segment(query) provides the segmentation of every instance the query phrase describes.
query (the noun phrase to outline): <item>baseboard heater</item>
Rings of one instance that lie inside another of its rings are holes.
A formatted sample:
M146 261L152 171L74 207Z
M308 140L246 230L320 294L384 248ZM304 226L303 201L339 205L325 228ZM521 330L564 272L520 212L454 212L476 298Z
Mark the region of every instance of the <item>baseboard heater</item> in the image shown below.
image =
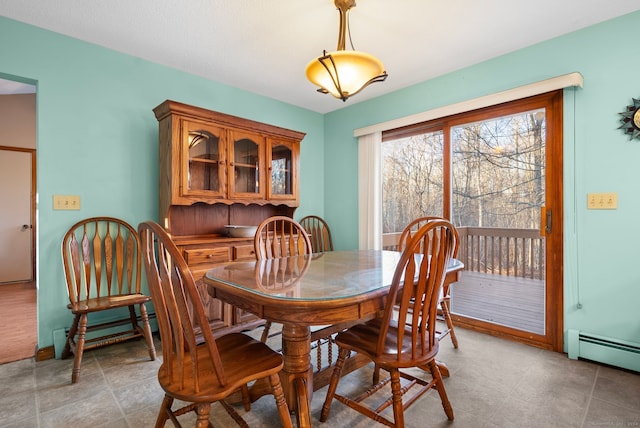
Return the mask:
M568 329L568 356L572 359L576 359L581 358L635 371L640 372L640 343L636 343L614 338L596 335L577 330Z

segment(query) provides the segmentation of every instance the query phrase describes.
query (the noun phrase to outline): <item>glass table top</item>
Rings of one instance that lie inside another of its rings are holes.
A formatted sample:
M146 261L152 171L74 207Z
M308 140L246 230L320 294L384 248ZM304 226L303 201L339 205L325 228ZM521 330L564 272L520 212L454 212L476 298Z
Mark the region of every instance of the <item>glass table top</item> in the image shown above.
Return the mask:
M234 262L214 267L206 272L205 277L207 281L226 285L278 299L306 301L344 299L370 293L382 288L390 286L401 253L393 251L363 250L350 250L348 251L335 251L302 256L295 256L276 259L242 262ZM463 267L458 260L451 260L449 270L457 270Z

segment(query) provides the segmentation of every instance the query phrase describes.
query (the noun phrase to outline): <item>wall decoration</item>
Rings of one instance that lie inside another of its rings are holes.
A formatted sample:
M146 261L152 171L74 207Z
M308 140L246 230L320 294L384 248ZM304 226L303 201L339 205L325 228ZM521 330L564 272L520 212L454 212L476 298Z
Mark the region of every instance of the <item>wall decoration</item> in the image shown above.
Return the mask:
M630 140L635 138L640 140L640 99L633 98L633 104L628 106L627 107L626 111L619 113L622 117L620 120L623 124L617 129L623 129L625 133L630 135Z

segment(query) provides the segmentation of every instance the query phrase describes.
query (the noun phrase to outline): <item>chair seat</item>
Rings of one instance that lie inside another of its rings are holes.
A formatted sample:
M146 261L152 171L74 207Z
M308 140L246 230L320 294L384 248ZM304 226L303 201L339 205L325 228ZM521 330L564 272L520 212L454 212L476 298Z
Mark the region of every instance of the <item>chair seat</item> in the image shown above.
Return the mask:
M263 343L241 333L232 333L216 339L216 343L225 373L227 384L223 386L219 383L214 370L213 363L205 344L197 346L198 370L197 375L201 391L196 392L193 380L192 366L188 363L184 364L184 381L182 385L171 380L164 362L159 370L158 377L161 387L175 398L185 401L212 402L218 401L228 396L230 392L245 385L256 378L256 374L260 372L260 377L265 377L279 372L283 366L283 357ZM173 370L178 370L177 361L174 360Z
M402 368L415 367L434 358L439 350L437 341L432 346L431 350L419 359L411 355L412 343L411 331L405 327L405 334L403 340L402 348L398 348L398 330L397 323L392 322L389 328L384 350L381 355L376 355L376 348L382 325L381 320L377 318L367 322L353 326L347 330L338 334L335 339L336 344L340 347L364 354L369 358L377 365L385 367ZM398 359L398 349L402 349L401 355Z
M83 313L87 313L135 305L146 303L151 301L151 297L141 294L133 294L119 295L110 297L106 296L78 301L79 302L67 304L67 306L74 314Z

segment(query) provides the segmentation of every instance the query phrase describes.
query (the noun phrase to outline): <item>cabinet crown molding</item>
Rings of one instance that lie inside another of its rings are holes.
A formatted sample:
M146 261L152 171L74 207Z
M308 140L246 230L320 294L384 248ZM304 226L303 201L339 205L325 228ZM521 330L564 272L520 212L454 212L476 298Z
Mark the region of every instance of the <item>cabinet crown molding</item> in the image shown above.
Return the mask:
M207 120L223 126L246 130L264 132L276 137L301 141L307 133L288 129L236 116L186 104L171 100L167 100L153 109L156 119L159 121L173 114L178 114L186 118L201 120Z

